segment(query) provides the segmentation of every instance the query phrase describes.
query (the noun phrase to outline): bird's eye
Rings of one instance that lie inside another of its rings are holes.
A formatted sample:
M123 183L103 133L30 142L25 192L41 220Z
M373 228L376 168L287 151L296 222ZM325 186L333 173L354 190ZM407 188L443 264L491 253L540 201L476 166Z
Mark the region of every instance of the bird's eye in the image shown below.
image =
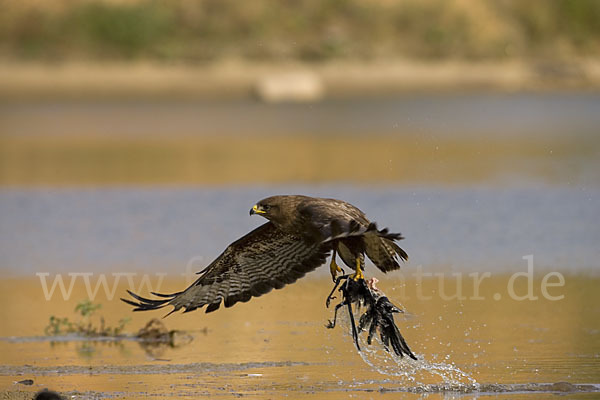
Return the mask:
M264 211L268 211L270 208L270 206L268 205L263 205L262 208Z

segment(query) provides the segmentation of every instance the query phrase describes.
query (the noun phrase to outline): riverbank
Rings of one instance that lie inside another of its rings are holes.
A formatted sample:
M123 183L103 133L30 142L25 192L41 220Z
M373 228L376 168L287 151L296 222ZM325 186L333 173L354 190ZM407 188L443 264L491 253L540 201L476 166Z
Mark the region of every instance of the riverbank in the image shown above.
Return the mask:
M278 64L229 60L200 65L173 65L147 62L127 63L22 63L8 62L0 63L0 99L9 100L51 98L111 98L186 97L215 99L222 98L245 98L261 94L260 87L273 81L285 90L292 90L292 96L282 100L295 100L293 92L298 80L307 81L320 92L309 101L324 97L353 97L369 95L384 95L413 92L499 91L503 92L559 90L576 90L595 91L600 89L600 59L575 60L570 62L526 62L520 61L494 62L443 61L431 62L400 60L368 62L333 61L326 63L282 63Z

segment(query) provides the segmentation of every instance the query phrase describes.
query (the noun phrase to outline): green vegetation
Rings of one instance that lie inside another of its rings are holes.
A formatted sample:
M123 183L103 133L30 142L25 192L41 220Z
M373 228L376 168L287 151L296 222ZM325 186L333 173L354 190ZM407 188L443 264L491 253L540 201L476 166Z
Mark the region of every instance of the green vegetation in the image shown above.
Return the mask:
M600 52L600 0L492 0L472 2L441 0L406 0L402 1L364 0L311 0L278 2L266 0L243 2L232 0L168 1L143 0L115 2L95 1L40 2L0 0L0 57L7 59L62 60L68 59L121 60L137 59L199 63L230 57L261 61L284 60L325 61L331 59L362 59L402 57L431 59L458 58L492 59L521 57L566 58L574 56L598 56Z
M122 334L125 326L130 320L130 318L122 318L119 322L118 326L114 327L106 326L103 316L98 317L94 314L101 308L101 304L95 304L88 300L83 300L78 303L74 310L81 317L76 321L71 321L68 317L61 318L54 316L50 316L49 322L44 331L46 335L51 336L74 334L91 337L106 336L118 336Z

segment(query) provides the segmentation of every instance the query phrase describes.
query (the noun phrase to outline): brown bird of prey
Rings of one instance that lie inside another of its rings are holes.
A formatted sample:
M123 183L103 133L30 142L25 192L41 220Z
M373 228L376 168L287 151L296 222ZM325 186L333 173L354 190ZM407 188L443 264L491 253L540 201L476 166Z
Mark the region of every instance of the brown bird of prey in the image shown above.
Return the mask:
M348 267L356 271L351 278L356 280L364 278L365 253L382 272L400 269L399 260L407 260L408 256L394 241L403 239L400 233L391 233L386 229L378 230L376 224L369 221L363 212L353 205L341 200L294 195L281 195L266 198L255 204L250 211L250 215L257 214L270 221L265 223L228 246L223 253L201 272L199 277L191 286L180 292L169 294L152 293L160 299L148 299L127 291L136 301L121 299L125 302L136 307L134 311L154 310L167 306L173 306L171 313L183 308L188 312L207 305L206 313L217 310L222 302L227 308L238 302L244 302L295 281L324 263L332 251L330 269L333 280L341 269L336 262L337 254Z

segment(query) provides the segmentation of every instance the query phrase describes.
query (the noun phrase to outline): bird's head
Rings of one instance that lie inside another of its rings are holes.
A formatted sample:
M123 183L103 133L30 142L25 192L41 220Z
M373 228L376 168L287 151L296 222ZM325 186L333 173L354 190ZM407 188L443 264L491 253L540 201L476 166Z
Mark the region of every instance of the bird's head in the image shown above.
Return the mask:
M250 210L249 213L251 215L257 214L269 219L279 210L279 204L274 198L270 197L257 202Z
M250 215L257 214L273 222L277 225L283 224L287 210L291 205L289 201L285 200L290 196L272 196L259 201L250 209L249 213Z

